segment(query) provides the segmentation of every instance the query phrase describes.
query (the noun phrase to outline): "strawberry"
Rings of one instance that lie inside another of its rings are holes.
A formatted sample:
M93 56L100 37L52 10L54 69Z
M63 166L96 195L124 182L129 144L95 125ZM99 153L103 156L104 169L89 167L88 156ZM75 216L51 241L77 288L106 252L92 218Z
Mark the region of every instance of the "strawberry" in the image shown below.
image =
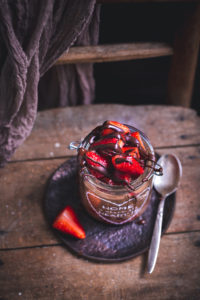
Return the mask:
M114 131L113 129L105 128L107 129L103 129L101 133L102 137L103 136L109 135L115 132Z
M106 137L104 138L99 140L93 143L90 147L91 151L92 149L97 150L114 150L121 153L122 152L122 148L124 145L124 141L122 139L112 138L106 138Z
M92 166L96 167L101 166L104 168L107 168L108 166L108 160L106 158L95 151L87 151L85 155L86 160L89 165Z
M116 155L112 157L112 163L116 170L123 172L127 174L133 175L134 177L139 176L144 172L143 168L141 167L138 161L137 161L131 156Z
M107 128L116 130L116 131L125 133L125 134L130 132L129 128L127 126L116 121L112 121L111 120L104 122L103 126L106 126Z
M60 213L56 218L52 226L56 229L63 232L74 236L78 238L83 239L86 237L85 232L81 225L80 224L74 211L71 206L66 206Z
M124 141L121 139L119 139L118 142L119 147L122 148L124 145Z
M96 171L90 167L88 167L89 170L92 175L98 179L102 179L101 178L105 176L101 173L97 171Z
M122 151L124 154L133 156L135 159L139 159L140 157L139 151L137 147L124 147L123 146Z
M131 136L135 138L139 141L140 145L143 149L144 150L146 151L145 148L144 144L139 133L140 132L133 132L132 131Z
M101 180L105 183L109 185L117 185L117 183L113 180L107 177L103 177Z
M109 185L120 185L124 183L130 183L131 181L131 176L130 174L126 174L118 171L115 171L113 179L106 177L101 178L101 182L102 181Z
M108 167L108 159L106 158L94 151L87 151L85 155L86 161L88 165L89 171L90 171L92 175L99 179L103 177L106 172L106 171Z
M118 182L122 181L120 182L130 183L131 181L131 176L130 174L121 172L116 170L114 176L115 174L115 178L116 177Z

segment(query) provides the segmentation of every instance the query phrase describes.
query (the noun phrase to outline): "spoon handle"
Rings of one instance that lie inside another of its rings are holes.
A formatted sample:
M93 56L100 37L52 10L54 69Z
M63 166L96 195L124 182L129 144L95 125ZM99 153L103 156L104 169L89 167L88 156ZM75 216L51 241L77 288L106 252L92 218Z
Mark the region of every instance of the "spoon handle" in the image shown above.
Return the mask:
M153 232L152 238L149 250L148 258L148 262L147 267L148 273L152 273L154 269L156 262L157 259L160 242L161 237L162 225L163 219L163 215L165 200L166 196L165 196L161 198L158 208L156 219Z

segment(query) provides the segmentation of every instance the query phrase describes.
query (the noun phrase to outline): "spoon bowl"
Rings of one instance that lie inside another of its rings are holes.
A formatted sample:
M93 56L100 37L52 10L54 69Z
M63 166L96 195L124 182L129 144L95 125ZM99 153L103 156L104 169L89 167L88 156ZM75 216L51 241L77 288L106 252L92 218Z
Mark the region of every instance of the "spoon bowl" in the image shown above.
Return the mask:
M153 183L154 187L157 191L157 192L163 196L167 196L175 192L178 187L179 182L182 175L182 167L180 161L177 156L170 154L168 154L161 156L157 163L163 168L163 175L161 176L155 176L154 179Z
M165 155L161 156L157 163L162 167L163 171L163 176L155 176L153 181L154 187L161 196L161 199L159 204L155 223L151 242L149 251L148 260L148 273L152 273L154 269L157 259L160 242L162 225L163 217L164 206L166 197L175 192L178 187L179 182L182 175L182 168L181 163L177 156L170 154Z

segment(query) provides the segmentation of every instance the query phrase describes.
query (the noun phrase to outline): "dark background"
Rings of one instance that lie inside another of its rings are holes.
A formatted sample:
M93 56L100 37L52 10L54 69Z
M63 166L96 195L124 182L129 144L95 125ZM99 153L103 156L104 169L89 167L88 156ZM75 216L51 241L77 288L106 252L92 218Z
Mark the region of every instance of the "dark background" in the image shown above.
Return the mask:
M166 94L168 73L170 65L171 57L156 58L94 64L94 73L96 84L96 96L95 103L115 103L139 105L146 104L166 104ZM181 17L184 12L191 4L189 3L171 3L146 3L102 4L101 9L100 34L99 44L125 43L132 42L149 42L153 41L169 43L173 45L174 36ZM200 58L198 64L195 79L194 89L191 107L200 112L200 73L199 69L200 63Z

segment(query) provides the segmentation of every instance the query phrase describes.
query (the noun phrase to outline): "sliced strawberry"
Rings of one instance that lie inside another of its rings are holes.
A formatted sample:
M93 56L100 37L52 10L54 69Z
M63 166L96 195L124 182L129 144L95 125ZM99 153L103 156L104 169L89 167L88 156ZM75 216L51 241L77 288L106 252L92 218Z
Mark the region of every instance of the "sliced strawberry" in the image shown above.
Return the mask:
M99 179L103 177L107 171L108 166L109 162L107 158L99 154L94 151L87 151L85 155L86 161L88 165L88 168L92 175Z
M94 151L87 151L85 155L87 163L91 166L101 166L105 168L109 167L108 166L108 161L107 159L96 152Z
M98 179L100 179L105 176L101 173L95 170L90 167L88 167L89 170L91 174L97 178Z
M141 147L146 151L145 148L144 144L140 135L139 132L133 132L132 131L131 136L135 138L139 141Z
M115 132L114 131L113 129L105 128L107 129L103 129L101 133L102 137L103 136L109 135Z
M112 163L114 167L118 170L127 174L130 174L134 176L140 176L144 171L142 167L140 165L138 161L137 161L131 156L116 155L112 157Z
M94 148L100 147L103 148L107 146L105 145L112 145L112 146L116 144L118 141L118 139L116 138L110 138L104 137L106 138L103 138L97 141L90 145L92 146L89 147Z
M119 172L121 171L116 170L115 172L115 176L119 182L122 181L120 182L130 183L132 178L131 179L131 175L127 173Z
M101 182L102 181L109 185L120 185L124 184L129 183L131 182L131 178L132 179L130 174L126 174L119 171L115 171L114 175L113 175L115 179L113 179L106 177L101 178Z
M122 139L119 139L118 142L119 147L122 149L125 143L124 142Z
M78 220L76 215L75 214L74 210L70 206L66 206L60 213L56 218L52 226L56 229L63 232L74 236L81 239L84 239L86 236L85 232Z
M125 134L130 132L130 130L127 126L116 121L112 121L111 120L104 122L103 126L105 126L110 129L113 129L119 132L124 132Z
M133 156L134 158L139 159L140 157L139 151L137 147L124 147L123 146L122 151L124 154Z
M118 183L113 180L107 177L104 177L100 180L109 185L118 185L116 184Z
M92 149L97 150L105 150L103 151L110 150L114 150L121 153L122 152L122 148L124 145L124 141L122 139L112 138L106 138L106 137L104 138L99 140L93 143L90 147L91 151Z

